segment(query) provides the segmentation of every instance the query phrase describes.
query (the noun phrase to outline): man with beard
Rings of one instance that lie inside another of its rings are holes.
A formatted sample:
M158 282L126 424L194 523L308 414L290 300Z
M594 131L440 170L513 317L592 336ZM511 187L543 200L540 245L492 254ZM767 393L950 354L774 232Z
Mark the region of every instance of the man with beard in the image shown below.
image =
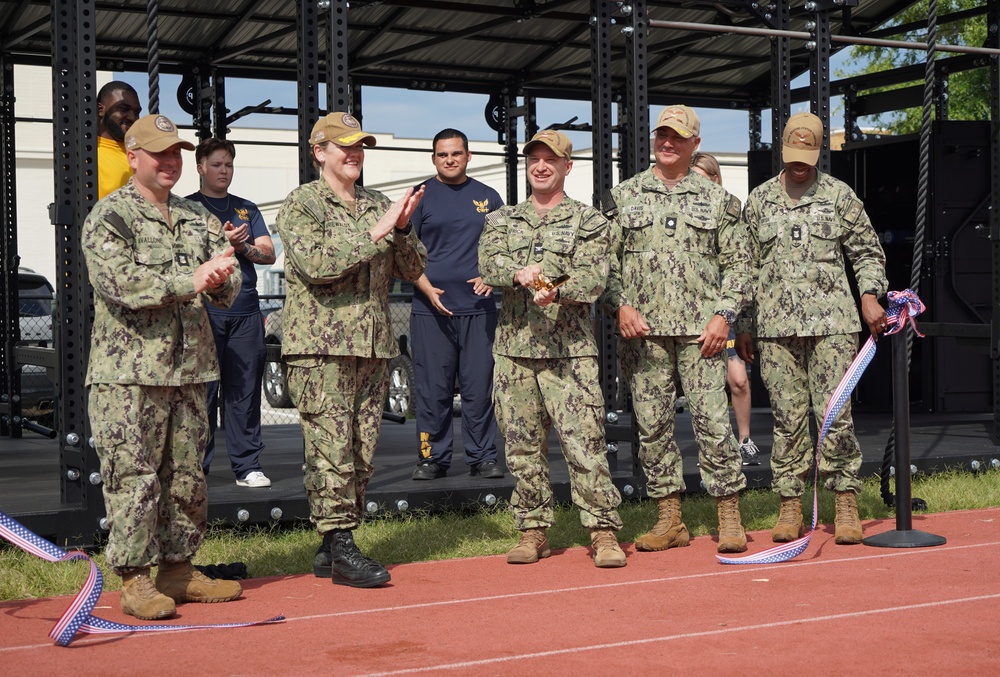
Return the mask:
M98 165L98 199L102 199L107 195L125 185L132 176L124 145L125 133L140 116L141 108L137 94L132 86L122 81L111 81L103 86L98 93L98 147L97 151Z

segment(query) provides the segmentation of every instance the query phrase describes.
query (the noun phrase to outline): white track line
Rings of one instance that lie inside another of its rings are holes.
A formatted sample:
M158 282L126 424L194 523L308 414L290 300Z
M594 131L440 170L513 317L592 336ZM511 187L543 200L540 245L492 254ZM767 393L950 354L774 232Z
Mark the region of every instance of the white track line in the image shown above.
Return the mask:
M1000 593L996 594L875 609L784 621L680 634L594 645L587 645L562 649L454 663L433 665L375 673L363 673L357 677L380 677L409 674L432 671L472 668L514 661L535 659L579 652L620 648L669 641L723 635L736 632L770 629L792 625L842 620L880 614L931 608L955 604L1000 599Z
M630 586L656 584L750 573L763 571L774 572L784 568L820 566L910 556L938 554L979 548L1000 546L1000 541L957 546L945 546L905 549L890 549L870 555L823 560L791 561L783 564L747 565L720 565L718 570L694 574L679 575L592 585L567 587L447 600L318 614L287 618L284 623L329 619L380 613L389 613L426 608L507 600L530 597L626 587ZM50 647L52 643L0 647L0 654L23 650ZM73 642L74 646L107 641L107 635L81 636ZM165 633L161 631L156 633L132 633L128 638L146 638Z

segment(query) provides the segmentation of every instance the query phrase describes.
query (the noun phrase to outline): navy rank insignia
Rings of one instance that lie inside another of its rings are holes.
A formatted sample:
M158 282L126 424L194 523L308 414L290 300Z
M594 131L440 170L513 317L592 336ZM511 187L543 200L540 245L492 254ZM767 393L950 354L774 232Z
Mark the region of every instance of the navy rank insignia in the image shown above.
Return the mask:
M482 201L473 199L473 202L476 207L477 213L486 213L489 211L488 206L488 199L480 200Z

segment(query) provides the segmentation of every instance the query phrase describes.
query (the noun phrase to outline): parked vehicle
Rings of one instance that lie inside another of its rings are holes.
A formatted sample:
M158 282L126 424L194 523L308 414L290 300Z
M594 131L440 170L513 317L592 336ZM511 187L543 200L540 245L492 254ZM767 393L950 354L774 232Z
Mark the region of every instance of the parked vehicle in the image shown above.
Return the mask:
M29 268L19 267L18 277L19 324L21 338L17 345L28 346L51 347L53 338L53 314L54 289L47 279ZM55 387L44 366L32 365L22 365L21 370L21 410L24 417L50 427L54 420Z

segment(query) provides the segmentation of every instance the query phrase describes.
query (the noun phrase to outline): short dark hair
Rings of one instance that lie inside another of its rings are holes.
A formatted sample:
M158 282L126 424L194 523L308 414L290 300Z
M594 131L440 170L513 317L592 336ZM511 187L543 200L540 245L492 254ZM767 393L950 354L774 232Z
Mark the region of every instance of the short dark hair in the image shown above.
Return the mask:
M205 159L213 153L219 150L223 150L229 153L234 160L236 156L236 150L234 144L230 141L213 137L204 140L200 142L196 149L196 163L200 164Z
M125 91L130 92L138 98L138 95L133 86L126 82L113 80L107 83L99 89L97 100L99 103L104 101L111 96L112 93L119 91Z
M432 152L436 152L436 146L438 141L447 139L458 138L462 139L463 145L465 151L469 151L468 139L466 135L459 130L451 128L446 128L437 133L434 137L432 143Z

